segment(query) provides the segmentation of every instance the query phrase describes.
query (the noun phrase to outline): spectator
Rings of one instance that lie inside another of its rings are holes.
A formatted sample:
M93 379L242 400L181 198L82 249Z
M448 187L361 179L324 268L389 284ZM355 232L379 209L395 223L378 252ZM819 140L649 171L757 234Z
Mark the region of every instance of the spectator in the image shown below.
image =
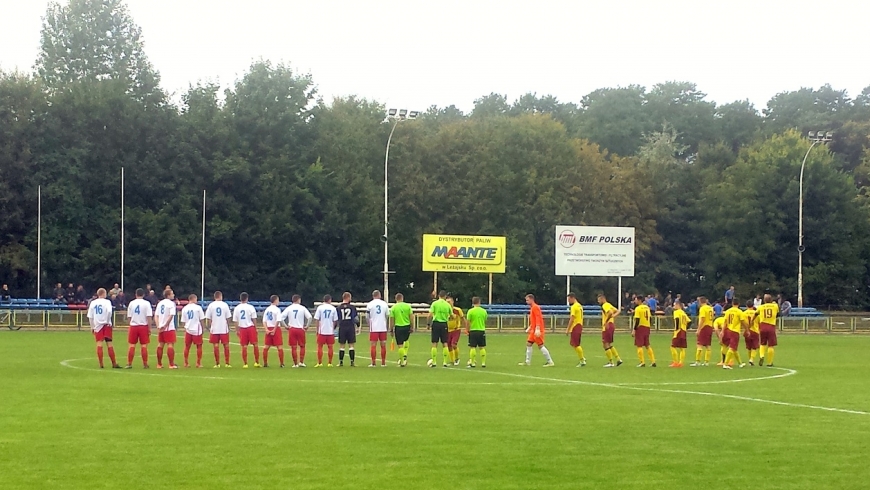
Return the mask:
M57 284L53 291L53 299L56 304L66 303L66 298L65 300L66 292L64 288L63 288L61 283L57 283Z
M109 292L110 297L114 296L117 297L117 296L121 291L121 290L118 283L115 283L113 287Z
M69 283L66 289L65 294L65 300L67 304L75 304L76 300L76 290L73 283Z
M716 302L713 307L715 317L719 317L722 316L723 310L723 309L722 305L718 302Z
M790 302L787 298L782 298L782 302L780 307L780 311L782 316L787 316L791 313L792 306Z
M762 305L762 299L760 294L757 294L753 301L753 305L756 309L760 306Z
M116 295L114 303L116 310L122 310L127 308L127 302L125 294L122 290Z
M646 302L648 307L649 307L652 314L655 314L657 310L657 302L656 298L652 295L648 295Z
M156 308L157 304L160 301L152 288L145 297L144 299L150 303L152 304L152 308Z
M732 284L729 289L725 291L725 304L730 305L732 304L734 297L735 292L735 288Z
M12 300L11 293L7 284L3 284L0 290L0 303L5 304L10 304Z
M673 305L673 301L672 294L669 292L664 301L664 308L666 309L672 306Z
M75 291L75 302L78 304L85 304L89 302L88 300L89 298L83 286L84 285L79 284ZM96 298L96 296L93 297Z
M698 315L699 305L697 298L690 303L688 308L689 310L689 316L691 317L695 317Z

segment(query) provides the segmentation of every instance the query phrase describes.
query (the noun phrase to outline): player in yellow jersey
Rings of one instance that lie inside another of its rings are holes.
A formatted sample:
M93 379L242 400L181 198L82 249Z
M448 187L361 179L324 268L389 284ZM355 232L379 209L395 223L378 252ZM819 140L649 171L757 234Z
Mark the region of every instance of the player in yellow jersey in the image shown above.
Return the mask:
M637 367L646 367L645 361L644 348L649 356L651 363L651 367L657 367L654 352L649 343L651 324L651 310L644 302L642 297L638 296L635 300L634 327L632 334L637 352L639 363Z
M674 317L675 327L672 339L671 348L672 362L670 367L674 367L679 368L683 367L685 356L685 351L687 347L687 328L691 321L683 309L683 304L679 301L674 301Z
M723 366L724 369L732 369L735 360L741 369L746 365L742 363L739 351L739 343L742 330L748 326L748 322L745 314L739 309L739 301L735 298L732 302L732 307L725 311L725 336L723 340L729 348Z
M707 366L711 356L711 348L714 318L714 309L710 306L707 298L702 296L698 298L700 305L698 316L697 341L697 345L695 357L695 362L691 364L692 367Z
M461 328L464 322L467 330L467 323L462 309L454 305L454 299L452 295L448 295L447 300L451 306L453 311L447 323L448 331L448 346L449 356L454 366L460 365L458 344L461 337Z
M581 304L577 301L574 293L568 293L568 302L570 306L570 315L568 325L566 329L566 335L570 336L570 345L576 352L579 358L579 363L576 367L582 367L586 365L586 361L581 343L582 332L583 328L583 309Z
M744 343L749 356L748 363L750 366L754 366L754 360L760 344L759 321L760 320L757 309L755 309L753 300L748 300L746 306L744 313L748 322L748 327L744 333Z
M716 317L713 323L713 327L717 338L719 339L721 356L721 361L716 364L718 366L723 366L725 362L726 357L728 348L725 342L726 337L725 318L724 316Z
M620 366L623 362L620 357L616 349L613 345L615 332L615 318L618 316L619 312L613 305L609 303L603 294L599 294L597 300L602 309L602 340L603 346L608 363L603 366L607 368ZM616 364L614 364L613 360L616 360Z
M758 312L760 339L760 354L759 365L762 366L767 362L769 367L773 367L774 355L774 349L777 345L776 319L779 314L779 308L777 303L773 301L770 294L765 294L763 300L763 304L758 307Z

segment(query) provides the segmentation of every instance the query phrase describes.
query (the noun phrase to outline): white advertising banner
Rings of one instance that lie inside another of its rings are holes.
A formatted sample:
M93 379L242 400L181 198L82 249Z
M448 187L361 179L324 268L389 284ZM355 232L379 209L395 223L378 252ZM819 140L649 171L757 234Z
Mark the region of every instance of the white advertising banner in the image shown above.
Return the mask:
M562 276L633 277L635 261L635 229L631 227L564 226L555 226L555 275Z

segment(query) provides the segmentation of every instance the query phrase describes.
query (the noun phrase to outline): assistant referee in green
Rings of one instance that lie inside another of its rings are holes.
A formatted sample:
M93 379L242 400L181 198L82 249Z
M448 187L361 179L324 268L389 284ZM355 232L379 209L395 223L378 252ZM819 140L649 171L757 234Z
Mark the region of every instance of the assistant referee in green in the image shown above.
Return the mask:
M438 343L440 342L442 346L442 359L444 367L448 367L448 363L449 353L447 345L448 337L448 328L447 323L453 311L452 306L446 301L447 291L440 291L438 294L438 299L431 304L427 321L431 331L431 359L426 363L431 368L437 367L437 362Z

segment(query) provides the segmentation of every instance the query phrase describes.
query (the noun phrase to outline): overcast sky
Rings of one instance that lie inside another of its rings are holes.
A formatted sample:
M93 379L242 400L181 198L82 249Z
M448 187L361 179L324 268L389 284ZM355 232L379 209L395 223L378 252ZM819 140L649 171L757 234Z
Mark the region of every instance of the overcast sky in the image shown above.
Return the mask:
M142 27L148 57L161 74L163 88L176 95L198 80L216 80L226 86L236 80L256 58L289 62L296 70L312 74L321 97L356 94L392 106L416 109L454 104L467 111L480 96L494 92L505 94L510 101L527 92L556 95L560 100L577 102L595 88L640 84L647 87L668 80L693 81L718 104L749 98L760 110L775 93L828 83L853 97L870 84L870 37L866 23L870 16L870 2L849 0L804 1L740 0L710 2L673 0L645 1L510 1L443 0L428 2L400 0L290 0L203 1L199 0L127 0L133 19ZM30 70L37 55L41 22L48 0L0 0L0 68Z

